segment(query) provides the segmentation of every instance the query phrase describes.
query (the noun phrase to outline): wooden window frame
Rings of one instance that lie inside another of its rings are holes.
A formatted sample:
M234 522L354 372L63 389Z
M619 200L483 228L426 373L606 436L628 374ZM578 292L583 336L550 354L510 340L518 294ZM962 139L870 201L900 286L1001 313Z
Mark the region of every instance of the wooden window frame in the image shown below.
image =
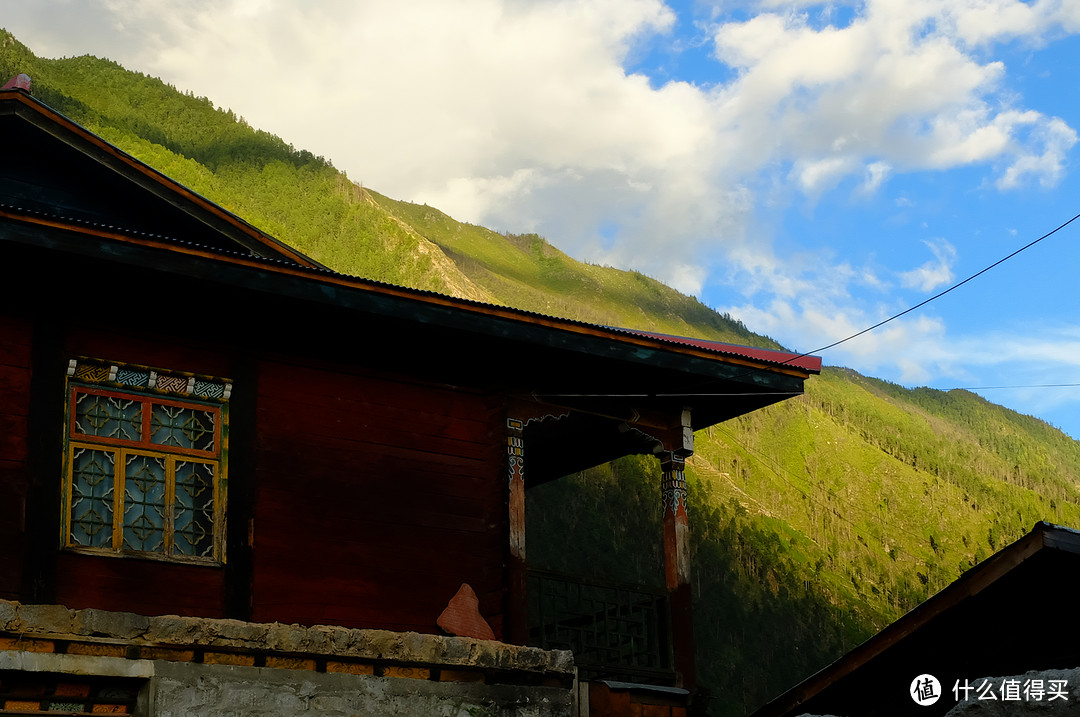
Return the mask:
M64 550L84 554L206 565L223 565L225 561L225 522L228 476L228 435L229 399L233 384L227 379L81 357L70 361L65 382L64 449L61 500L62 506L61 545ZM97 499L111 504L111 533L108 546L83 545L75 539L72 510L75 499L74 479L78 454L88 450L112 454L111 495ZM176 518L183 510L176 502L178 464L200 464L212 466L212 543L202 556L186 554L176 546ZM161 532L160 549L140 550L125 542L125 528L132 537L135 528L124 524L130 477L125 472L130 460L145 457L164 465L160 503ZM80 396L95 396L139 403L138 439L96 435L79 429L77 405ZM214 422L210 448L187 447L154 441L154 406L209 414Z

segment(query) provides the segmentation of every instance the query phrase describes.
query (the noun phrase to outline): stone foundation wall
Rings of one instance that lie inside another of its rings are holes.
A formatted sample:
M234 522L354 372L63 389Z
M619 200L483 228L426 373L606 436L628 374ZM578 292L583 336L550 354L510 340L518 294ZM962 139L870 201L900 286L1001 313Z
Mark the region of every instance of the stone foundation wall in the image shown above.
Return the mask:
M169 663L159 667L153 680L153 694L149 697L155 717L189 717L193 715L234 715L248 717L294 716L299 717L421 717L564 717L571 714L568 691L550 687L451 682L403 678L376 677L248 667Z
M54 605L27 605L0 600L0 670L145 680L134 713L161 717L198 714L258 717L273 715L394 717L409 715L435 715L451 717L564 717L572 714L574 670L571 654L463 638L322 626L311 627L171 616L151 617L89 609L77 611Z

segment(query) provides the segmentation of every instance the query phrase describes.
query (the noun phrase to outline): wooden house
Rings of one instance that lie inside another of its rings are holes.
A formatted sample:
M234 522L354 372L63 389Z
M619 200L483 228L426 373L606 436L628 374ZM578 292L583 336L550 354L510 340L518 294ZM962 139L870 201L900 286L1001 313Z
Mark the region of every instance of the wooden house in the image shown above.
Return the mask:
M666 593L653 598L652 633L652 665L672 705L694 686L684 461L693 451L693 431L801 393L804 380L821 369L815 357L604 327L408 289L335 273L143 164L33 98L24 88L0 91L0 434L0 685L0 698L26 705L4 690L20 674L64 674L73 654L115 660L99 675L154 670L155 660L267 670L271 664L326 674L344 655L355 679L386 679L407 668L434 684L452 672L473 690L510 684L571 692L573 672L544 650L513 651L529 641L525 515L528 487L631 453L654 454L663 497ZM470 586L502 652L473 664L452 655L484 652L469 638L440 637L439 617L463 584ZM384 631L431 643L433 652L354 650L359 633L374 639ZM287 644L265 637L265 625L291 625L314 641L308 626L334 626L337 643ZM165 615L179 616L186 634L148 638ZM151 713L168 715L161 681ZM635 691L614 682L595 694ZM617 709L596 698L594 715Z

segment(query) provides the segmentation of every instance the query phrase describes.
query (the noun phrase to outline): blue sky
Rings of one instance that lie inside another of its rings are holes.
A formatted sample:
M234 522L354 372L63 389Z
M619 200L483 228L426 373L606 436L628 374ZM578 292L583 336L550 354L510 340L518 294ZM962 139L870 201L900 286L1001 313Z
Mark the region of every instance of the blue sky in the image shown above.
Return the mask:
M399 199L427 202L460 219L511 232L536 231L577 258L646 272L802 352L818 349L912 306L969 276L1080 213L1077 136L1080 125L1080 3L1061 0L869 0L865 2L640 0L412 0L212 0L0 0L0 23L41 56L99 55L193 91L299 146L328 157L354 180ZM823 353L825 361L906 385L977 388L988 399L1045 419L1080 438L1080 387L1033 388L1043 384L1080 384L1080 294L1074 274L1080 263L1080 221L956 291L880 329Z

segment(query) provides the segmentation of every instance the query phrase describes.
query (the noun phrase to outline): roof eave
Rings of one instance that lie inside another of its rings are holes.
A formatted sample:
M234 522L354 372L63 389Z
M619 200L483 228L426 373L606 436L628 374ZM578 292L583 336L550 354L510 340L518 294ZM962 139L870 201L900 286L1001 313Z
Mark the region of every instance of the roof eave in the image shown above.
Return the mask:
M91 149L109 166L156 195L168 199L178 196L202 215L204 221L255 253L267 253L293 261L302 266L314 268L326 268L321 264L277 239L263 232L238 216L146 164L34 98L25 89L0 90L0 114L15 115L80 151L86 152Z
M650 364L666 355L701 366L722 365L746 370L746 376L759 371L804 380L817 371L800 365L782 363L789 354L780 354L775 362L679 343L639 333L556 317L353 277L314 267L305 267L274 259L230 253L152 235L133 236L115 228L89 224L33 212L21 213L0 208L0 217L30 226L47 227L60 232L54 247L91 256L99 250L76 241L61 241L59 237L71 233L136 249L163 251L198 262L210 261L213 268L169 262L171 271L201 271L214 279L265 291L272 285L295 290L313 300L333 302L339 290L386 298L420 303L432 309L445 309L469 316L566 334L568 346L573 340L603 341L623 347L622 352ZM133 254L126 260L136 264L146 259ZM223 267L230 267L236 271L225 274ZM31 237L23 237L22 243L32 243Z

